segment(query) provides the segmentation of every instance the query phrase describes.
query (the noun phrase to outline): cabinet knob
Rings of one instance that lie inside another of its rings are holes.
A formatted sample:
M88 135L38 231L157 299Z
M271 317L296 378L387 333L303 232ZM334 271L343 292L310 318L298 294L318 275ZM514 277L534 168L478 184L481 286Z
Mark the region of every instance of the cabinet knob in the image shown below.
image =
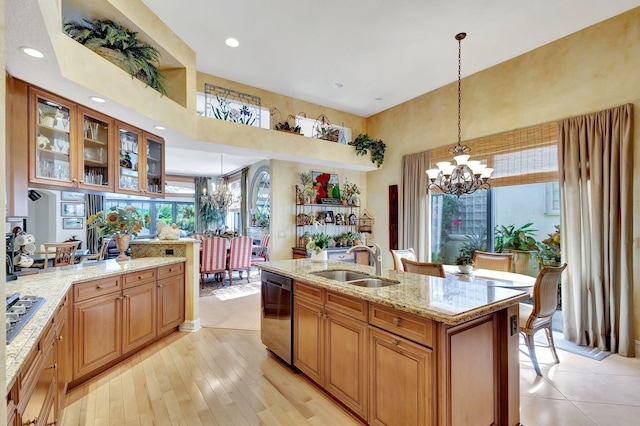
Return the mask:
M123 298L124 297L121 296L117 297L117 300L122 300Z
M53 363L55 364L49 366L49 367L46 368L50 369L57 369L57 363Z
M317 314L320 319L322 316L322 312L318 312Z
M163 288L163 285L159 284L158 283L158 288Z
M394 318L392 322L393 322L394 325L399 325L401 320L399 320L401 319L397 317L395 318Z
M99 289L103 289L103 286L102 285L98 285L97 284L96 289L101 290Z
M391 341L391 345L396 346L398 346L399 343L398 340L395 339Z
M138 275L138 280L144 279L143 278L143 277L141 274L139 277Z
M61 341L63 341L63 336L61 335L59 336L58 336L56 340Z
M323 317L324 319L328 319L329 316L326 314L324 314Z
M23 423L23 425L30 425L34 424L33 425L37 424L38 418L39 417L35 417L33 420L29 421Z

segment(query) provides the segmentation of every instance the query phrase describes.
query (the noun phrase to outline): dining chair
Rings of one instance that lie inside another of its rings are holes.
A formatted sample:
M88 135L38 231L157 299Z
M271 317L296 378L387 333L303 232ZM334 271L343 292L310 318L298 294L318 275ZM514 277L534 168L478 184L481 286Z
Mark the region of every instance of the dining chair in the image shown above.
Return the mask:
M52 260L52 267L71 265L75 263L75 254L80 241L74 241L76 242L53 243L44 243L44 257L43 262L37 262L32 265L32 267L47 269L49 265L49 260ZM49 258L50 255L54 255L52 259Z
M241 279L242 277L242 271L247 270L247 280L249 283L250 275L252 242L252 238L247 236L233 238L231 241L227 266L227 272L230 284L232 281L232 271L238 271Z
M513 253L493 253L476 250L473 255L474 269L487 269L505 272L512 272L512 266L514 257Z
M405 272L409 272L414 273L439 277L445 278L445 272L442 263L421 262L415 261L410 260L406 258L401 258L402 265Z
M394 263L394 270L403 270L403 267L400 259L405 258L413 261L417 260L416 257L415 252L412 247L407 249L397 250L389 250L391 251Z
M103 260L106 253L108 244L111 238L102 237L100 251L99 249L98 253L82 255L79 261L80 264L98 262Z
M201 247L202 245L200 268L201 280L201 287L204 286L205 275L214 274L224 274L226 269L227 251L227 240L220 237L214 237L202 240Z
M559 363L559 359L557 355L553 339L552 324L552 317L557 309L558 303L558 291L560 278L562 273L567 266L566 262L565 264L559 267L544 266L541 270L536 279L533 290L533 304L520 303L519 318L519 323L520 331L523 335L528 349L533 366L538 376L542 376L535 353L534 336L537 331L544 329L555 363Z
M269 247L268 247L270 240L270 234L266 234L262 236L261 241L259 245L252 246L252 253L251 264L269 261Z

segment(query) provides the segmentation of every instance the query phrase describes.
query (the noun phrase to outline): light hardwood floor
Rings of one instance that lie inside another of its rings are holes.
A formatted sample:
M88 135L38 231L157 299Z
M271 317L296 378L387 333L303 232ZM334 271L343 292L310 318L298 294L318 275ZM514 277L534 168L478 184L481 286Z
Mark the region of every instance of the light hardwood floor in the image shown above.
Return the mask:
M70 391L62 425L329 425L336 426L360 424L300 375L295 374L267 352L261 343L259 331L210 328L205 328L195 333L177 333L135 355L94 380ZM541 347L536 350L545 377L537 377L527 357L525 345L521 343L521 421L523 425L600 426L637 424L640 416L640 359L612 355L600 362L562 351L557 351L562 363L554 365L548 349ZM259 299L248 297L243 301L234 300L234 308L240 310L259 310ZM208 305L212 312L220 311L221 322L226 322L227 310ZM246 328L253 327L253 317L238 315L249 319ZM215 314L211 314L215 324Z

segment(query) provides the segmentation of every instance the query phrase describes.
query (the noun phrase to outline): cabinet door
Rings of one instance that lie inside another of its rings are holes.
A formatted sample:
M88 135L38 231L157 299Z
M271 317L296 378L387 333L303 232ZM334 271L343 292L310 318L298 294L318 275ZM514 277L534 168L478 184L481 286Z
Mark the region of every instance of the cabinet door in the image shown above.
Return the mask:
M28 397L24 410L21 414L21 424L45 425L51 416L55 390L55 356L53 348L55 340L51 340L43 350L47 354L40 371L34 390ZM20 405L25 404L21 400Z
M139 195L143 195L143 180L141 176L144 171L144 164L140 157L144 155L142 132L138 129L120 122L116 122L117 132L117 140L116 140L118 155L116 159L119 163L115 186L117 192Z
M123 290L123 317L122 354L126 353L154 339L157 334L157 321L156 317L157 309L156 283L153 282Z
M369 360L370 364L369 399L369 425L400 425L404 426L433 424L434 403L432 395L433 382L432 373L432 362L433 358L431 350L389 333L370 327Z
M114 153L113 147L114 133L113 129L114 121L107 116L79 106L79 115L77 132L79 145L77 157L79 161L77 168L81 187L101 191L114 192L114 182L115 168L113 163Z
M154 135L144 132L145 150L145 180L143 188L146 196L155 197L164 197L164 186L165 182L164 173L164 140Z
M323 318L324 312L323 306L300 298L294 297L294 365L298 368L310 378L322 386L324 379L324 322Z
M174 328L184 322L185 311L184 278L183 274L159 280L157 284L158 306L158 335Z
M56 380L57 384L56 397L56 417L59 421L65 405L65 396L68 384L72 379L72 364L71 341L69 322L69 295L67 295L60 306L54 320L57 333L56 332L57 375Z
M121 291L74 304L73 328L74 332L74 380L90 372L119 357L121 353L122 301Z
M75 104L33 88L30 88L29 139L30 175L30 181L36 183L43 183L60 187L77 187L78 183L76 165L77 146L75 137L70 130L76 128L76 108Z
M368 372L368 324L349 317L326 308L326 362L325 389L363 418L367 418Z

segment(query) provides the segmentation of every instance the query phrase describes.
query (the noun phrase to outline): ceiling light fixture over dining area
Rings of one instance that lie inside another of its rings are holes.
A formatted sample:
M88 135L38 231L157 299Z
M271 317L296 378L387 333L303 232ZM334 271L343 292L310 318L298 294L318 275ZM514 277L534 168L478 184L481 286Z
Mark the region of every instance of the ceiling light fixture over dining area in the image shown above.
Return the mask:
M218 212L226 212L233 200L233 195L231 191L227 186L226 179L223 175L223 154L220 157L220 180L218 185L212 184L212 190L211 194L202 196L201 198L203 202L212 204Z
M453 156L454 163L448 162L437 162L438 169L430 169L426 171L430 179L429 190L437 188L446 194L451 194L459 197L464 194L469 194L474 192L479 189L486 189L490 188L489 179L494 169L488 167L477 160L469 161L470 156L469 153L471 150L469 146L461 144L461 41L466 37L466 33L459 33L455 37L458 42L458 136L457 145L448 150Z

